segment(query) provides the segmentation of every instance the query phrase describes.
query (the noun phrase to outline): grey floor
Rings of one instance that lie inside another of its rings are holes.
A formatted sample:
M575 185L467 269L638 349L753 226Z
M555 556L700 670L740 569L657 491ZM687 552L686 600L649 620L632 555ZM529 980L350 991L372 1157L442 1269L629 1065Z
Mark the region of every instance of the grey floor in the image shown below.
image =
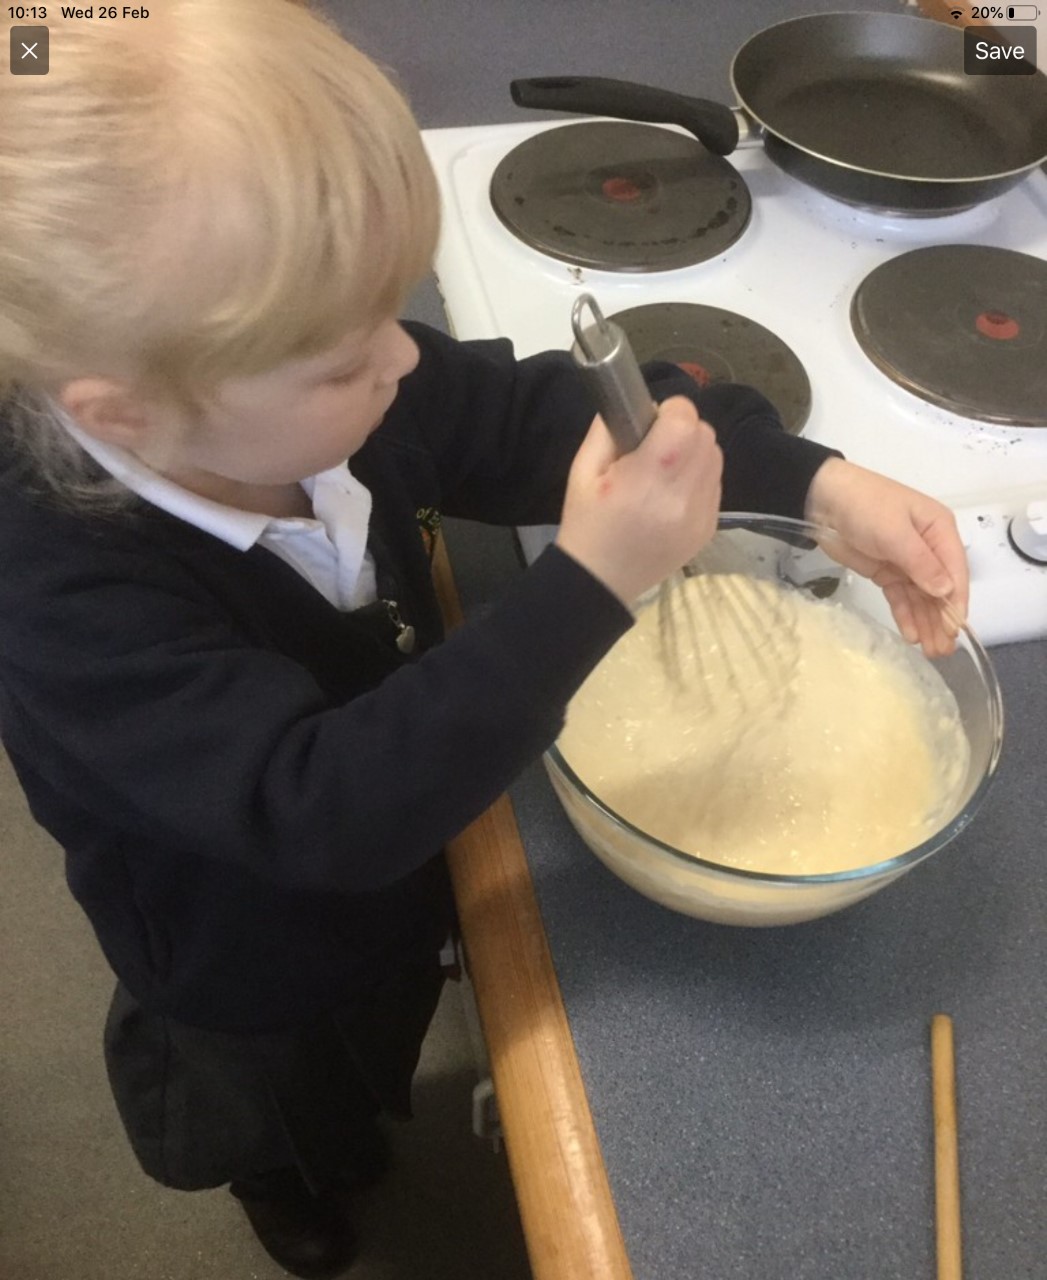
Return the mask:
M127 1146L104 1079L99 1036L112 981L91 932L65 887L59 850L32 822L6 760L0 757L0 948L0 1276L5 1280L273 1280L286 1274L260 1250L236 1205L225 1192L179 1193L160 1187L141 1173ZM349 1274L357 1280L525 1280L530 1277L505 1158L471 1133L471 1092L478 1076L458 986L449 985L425 1047L416 1089L414 1122L390 1128L395 1166L388 1182L360 1202L355 1218L362 1242L361 1257Z

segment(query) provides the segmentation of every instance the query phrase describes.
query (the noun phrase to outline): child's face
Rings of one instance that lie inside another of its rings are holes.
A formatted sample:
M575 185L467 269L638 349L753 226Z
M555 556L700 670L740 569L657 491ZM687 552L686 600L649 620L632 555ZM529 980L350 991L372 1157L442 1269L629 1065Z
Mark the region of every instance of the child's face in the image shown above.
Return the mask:
M416 366L419 354L416 344L395 320L387 320L372 331L350 333L337 347L321 355L287 363L265 373L226 381L207 406L202 420L165 449L163 471L186 486L202 492L212 488L209 477L250 486L284 486L341 463L359 449L381 421L396 397L399 381Z

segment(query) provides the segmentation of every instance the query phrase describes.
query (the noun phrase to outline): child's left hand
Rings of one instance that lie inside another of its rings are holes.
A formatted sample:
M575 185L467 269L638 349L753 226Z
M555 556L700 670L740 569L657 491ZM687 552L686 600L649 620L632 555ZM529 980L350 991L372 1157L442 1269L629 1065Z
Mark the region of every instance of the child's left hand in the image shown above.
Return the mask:
M959 622L967 616L969 576L965 552L951 511L940 502L877 473L838 458L831 458L817 471L808 491L804 513L807 519L835 530L847 544L835 557L882 587L902 636L911 643L919 643L929 657L952 653Z

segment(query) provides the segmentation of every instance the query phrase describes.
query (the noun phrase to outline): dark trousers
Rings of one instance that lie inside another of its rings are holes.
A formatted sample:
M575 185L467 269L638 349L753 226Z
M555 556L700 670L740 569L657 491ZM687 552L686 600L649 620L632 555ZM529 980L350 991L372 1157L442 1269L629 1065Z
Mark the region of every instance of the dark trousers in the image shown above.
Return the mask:
M409 1119L411 1083L423 1040L437 1004L443 980L437 956L410 963L388 978L354 995L352 1002L323 1019L285 1032L237 1035L188 1026L144 1009L119 982L116 988L105 1027L105 1056L110 1085L131 1145L145 1173L167 1186L190 1191L251 1179L277 1169L296 1168L314 1194L339 1181L353 1166L354 1150L372 1139L374 1120L380 1112Z

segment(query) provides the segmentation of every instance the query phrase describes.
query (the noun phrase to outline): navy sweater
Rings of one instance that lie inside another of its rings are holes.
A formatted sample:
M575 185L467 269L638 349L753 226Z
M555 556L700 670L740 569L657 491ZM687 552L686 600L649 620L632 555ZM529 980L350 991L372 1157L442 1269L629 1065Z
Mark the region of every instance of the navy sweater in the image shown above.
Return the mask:
M382 595L395 597L420 638L408 659L374 628L372 613L340 613L279 558L260 546L243 553L142 501L115 515L70 511L27 484L22 467L4 453L0 486L0 731L35 817L65 849L68 880L116 974L143 1005L192 1025L242 1032L282 1029L321 1015L409 956L438 948L450 920L441 845L481 812L559 733L567 700L632 619L616 598L574 561L554 547L507 585L498 602L444 640L416 513L422 507L502 525L558 520L569 463L593 409L569 359L559 352L516 362L507 341L460 344L422 326L408 325L422 352L384 423L352 461L353 471L373 493L372 539ZM799 515L810 478L828 451L784 434L770 406L756 392L729 386L703 391L669 365L651 374L655 398L685 391L716 429L725 453L724 508Z

